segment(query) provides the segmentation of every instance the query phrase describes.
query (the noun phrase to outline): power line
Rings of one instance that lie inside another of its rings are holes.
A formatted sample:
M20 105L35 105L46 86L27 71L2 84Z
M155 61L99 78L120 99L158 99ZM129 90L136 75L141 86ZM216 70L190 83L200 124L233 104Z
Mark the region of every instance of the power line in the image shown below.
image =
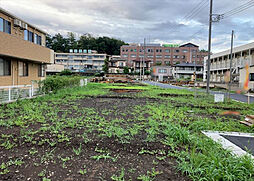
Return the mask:
M208 1L206 0L201 0L201 2L195 5L193 9L182 18L182 20L187 19L185 20L190 19L187 17L191 17L194 12L195 14L200 7L201 6L206 2L204 1Z
M185 18L185 20L190 21L191 20L199 14L203 9L204 8L209 4L209 1L205 0L200 4L199 4L198 8L194 10L196 11L190 14L190 15Z
M239 8L243 8L254 2L254 0L251 0L247 2L248 3L242 4L242 5L231 10L224 13L225 14L229 14L235 11L235 10L239 10Z
M204 31L204 27L206 25L203 25L203 27L196 32L190 36L189 37L190 40L196 36L197 35ZM206 26L206 28L207 28L207 27Z
M244 4L242 4L242 5L235 8L225 13L224 13L221 15L223 19L229 18L230 17L234 15L242 12L254 6L254 0L252 0Z
M192 19L201 12L204 7L207 6L209 1L207 0L201 0L199 3L195 4L195 5L192 9L192 10L188 12L185 16L180 19L180 21L190 21ZM172 26L168 29L170 30L174 28L176 26Z

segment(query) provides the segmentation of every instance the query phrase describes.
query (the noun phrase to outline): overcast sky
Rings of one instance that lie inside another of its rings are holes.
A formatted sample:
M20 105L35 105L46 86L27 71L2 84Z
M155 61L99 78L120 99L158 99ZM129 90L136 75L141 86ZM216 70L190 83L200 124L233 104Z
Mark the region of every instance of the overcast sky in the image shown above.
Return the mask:
M79 35L90 33L96 36L108 36L120 39L130 43L142 43L145 36L150 43L181 43L191 42L197 44L202 48L207 49L208 25L209 0L0 0L0 6L10 12L30 23L35 25L46 31L52 35L59 33L66 35L66 33L72 31ZM213 40L212 51L216 52L230 48L230 43L231 32L233 28L236 33L235 45L240 45L254 41L254 7L240 13L225 19L218 23L213 23ZM251 0L214 0L214 13L223 14ZM193 8L201 6L196 12L195 18L185 18Z

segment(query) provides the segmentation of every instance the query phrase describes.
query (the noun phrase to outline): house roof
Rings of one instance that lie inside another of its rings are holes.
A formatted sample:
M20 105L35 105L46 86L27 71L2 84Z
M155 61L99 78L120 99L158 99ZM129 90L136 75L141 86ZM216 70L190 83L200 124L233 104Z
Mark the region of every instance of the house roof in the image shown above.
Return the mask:
M180 46L181 47L197 47L198 49L199 46L192 43L187 43Z
M203 67L203 65L191 63L181 63L174 66L177 67L196 67L194 66L199 67Z

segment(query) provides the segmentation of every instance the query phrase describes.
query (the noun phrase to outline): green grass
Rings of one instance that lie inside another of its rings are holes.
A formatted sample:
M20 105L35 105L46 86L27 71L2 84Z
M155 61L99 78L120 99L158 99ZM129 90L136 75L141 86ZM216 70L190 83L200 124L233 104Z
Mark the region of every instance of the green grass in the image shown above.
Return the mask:
M50 94L30 100L21 100L14 103L4 105L0 107L0 130L8 130L14 128L19 128L18 134L11 133L7 135L3 134L0 135L0 149L12 150L16 148L18 144L29 144L33 146L28 150L28 154L38 156L39 152L34 148L47 145L52 150L40 155L42 161L54 160L54 148L61 143L68 145L76 138L81 138L84 142L72 147L72 156L62 155L57 157L62 165L64 169L71 158L78 157L84 152L86 148L84 144L88 143L96 136L100 138L113 138L120 143L124 144L129 143L135 143L135 136L146 134L146 137L142 141L148 144L156 142L166 146L169 152L163 152L160 150L152 150L140 149L139 155L149 154L154 156L154 160L150 160L152 164L174 157L177 161L179 170L194 180L253 180L254 169L253 162L249 157L235 157L228 151L223 149L220 144L215 143L200 132L204 130L225 131L234 131L254 133L254 129L240 124L238 120L223 117L219 114L224 111L224 107L235 109L243 108L238 111L243 115L239 118L243 120L245 114L253 114L254 104L249 105L237 102L213 103L213 97L199 93L197 98L193 97L162 97L158 94L186 94L191 95L195 94L186 90L163 89L153 86L140 86L128 85L124 88L121 83L112 85L108 84L90 83L85 87L81 87L69 88L59 91L55 94ZM138 89L147 91L136 94L137 98L156 98L156 101L142 105L135 105L124 113L121 113L123 118L117 118L110 120L105 119L105 115L116 114L117 107L112 106L112 109L107 109L98 111L95 107L85 108L81 107L77 102L81 99L90 96L106 95L110 94L109 89ZM103 150L96 147L95 152L98 153L90 157L96 161L108 160L117 161L117 156L112 154L107 150ZM22 159L12 160L11 159L5 162L0 161L0 174L8 174L10 166L22 167L23 163ZM141 175L136 179L143 180L153 180L162 172L152 169ZM111 177L114 180L124 180L127 171L123 168ZM67 129L76 130L83 130L82 134L71 134ZM86 168L80 168L77 172L83 175L87 174ZM133 115L134 119L125 119L126 114ZM45 177L44 170L39 177ZM31 129L35 125L40 125L35 129ZM96 135L90 136L95 130ZM198 108L203 105L206 109ZM198 106L193 109L191 105ZM60 118L58 113L62 113ZM36 139L39 135L41 139ZM51 135L50 140L47 135ZM146 118L144 115L150 115Z

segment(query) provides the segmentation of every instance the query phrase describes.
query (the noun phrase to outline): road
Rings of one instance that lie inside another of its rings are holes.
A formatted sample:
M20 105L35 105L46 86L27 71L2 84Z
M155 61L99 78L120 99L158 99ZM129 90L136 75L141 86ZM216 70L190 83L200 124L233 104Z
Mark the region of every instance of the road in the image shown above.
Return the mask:
M164 84L156 82L148 81L144 81L144 83L152 85L158 86L162 88L171 89L183 89L191 91L194 91L194 89L186 87L181 87L168 84ZM247 103L248 101L248 97L246 95L238 94L231 93L230 95L231 99L242 102ZM219 94L217 93L224 94L226 97L227 95L227 93L223 92L214 91L210 91L212 95L213 94ZM250 103L254 103L254 97L250 97ZM199 90L197 91L204 92L205 92L205 90Z

